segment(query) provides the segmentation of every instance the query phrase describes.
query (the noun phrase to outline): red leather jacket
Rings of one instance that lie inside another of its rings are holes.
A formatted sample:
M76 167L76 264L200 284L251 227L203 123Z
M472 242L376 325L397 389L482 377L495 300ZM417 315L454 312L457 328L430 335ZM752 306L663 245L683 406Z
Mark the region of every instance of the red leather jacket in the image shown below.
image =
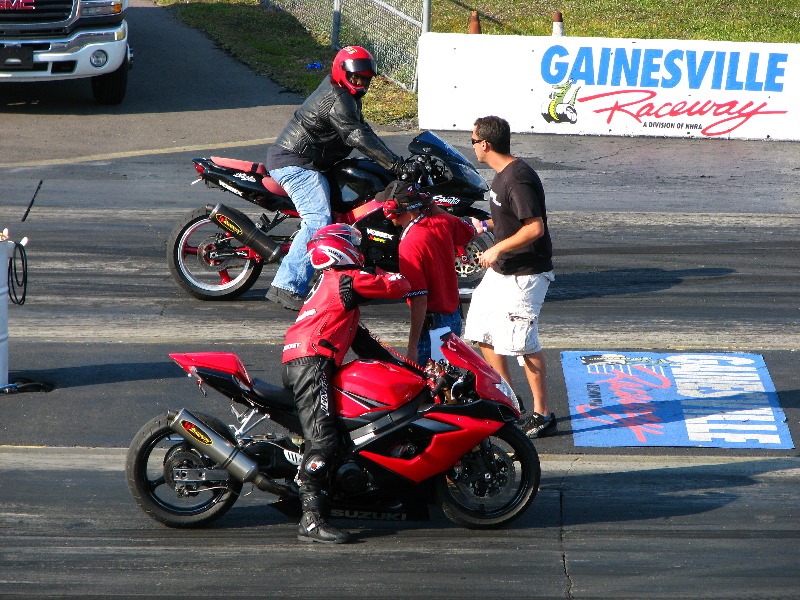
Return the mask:
M324 270L307 300L300 310L296 322L287 330L282 358L283 364L295 359L313 356L322 356L333 359L338 367L342 362L355 337L358 328L360 315L359 305L373 298L401 299L410 291L410 283L401 275L376 269L375 273L349 266Z

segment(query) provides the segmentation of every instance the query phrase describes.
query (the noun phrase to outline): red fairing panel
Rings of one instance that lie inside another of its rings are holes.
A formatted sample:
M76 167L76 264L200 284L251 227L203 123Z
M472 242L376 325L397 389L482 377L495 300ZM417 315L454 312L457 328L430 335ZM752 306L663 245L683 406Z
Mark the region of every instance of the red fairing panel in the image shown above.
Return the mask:
M368 202L355 208L351 211L340 216L341 217L342 222L348 224L353 225L361 219L372 213L382 209L384 203L374 200Z
M169 356L177 363L188 373L192 367L205 368L232 374L249 386L254 385L244 365L236 354L230 353L224 353L204 352L202 353L170 354Z
M498 421L474 419L466 416L436 413L425 417L443 422L462 428L457 431L448 432L435 435L429 447L421 454L411 459L394 458L362 450L360 455L412 481L419 483L432 476L445 471L453 465L469 450L481 441L501 428L504 424Z
M426 385L425 379L406 370L381 362L366 360L356 360L345 365L333 377L334 399L338 416L349 418L353 418L368 412L398 408L418 395ZM367 401L359 401L362 397Z
M450 364L473 371L476 377L476 390L482 398L497 401L517 410L512 401L494 386L502 382L501 376L476 352L456 335L450 333L442 347L442 351L445 357Z

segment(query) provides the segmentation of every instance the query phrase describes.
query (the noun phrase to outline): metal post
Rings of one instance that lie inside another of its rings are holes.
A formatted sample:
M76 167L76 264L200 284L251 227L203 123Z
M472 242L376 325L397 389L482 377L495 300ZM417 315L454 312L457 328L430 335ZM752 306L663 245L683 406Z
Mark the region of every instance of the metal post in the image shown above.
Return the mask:
M333 16L331 38L332 36L332 47L336 49L340 49L339 40L339 36L341 25L341 0L334 0L333 5Z
M3 235L0 235L0 387L8 385L8 300L8 278L9 250L12 242L6 241Z
M563 21L563 17L562 13L558 11L554 13L553 22L553 30L552 35L559 37L565 35L565 29Z
M430 32L431 5L431 0L423 0L422 29L421 27L422 33Z

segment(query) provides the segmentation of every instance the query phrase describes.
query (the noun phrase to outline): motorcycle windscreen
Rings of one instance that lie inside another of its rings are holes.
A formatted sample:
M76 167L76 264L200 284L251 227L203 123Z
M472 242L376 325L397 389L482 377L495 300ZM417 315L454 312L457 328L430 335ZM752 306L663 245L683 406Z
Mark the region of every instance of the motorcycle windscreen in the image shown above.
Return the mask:
M441 159L447 162L454 162L469 166L472 166L471 161L450 144L432 132L426 130L414 138L409 144L408 149L412 154L425 155L431 155Z
M412 155L429 155L443 160L451 171L452 179L455 183L462 182L465 188L482 193L488 191L489 187L479 174L470 160L450 144L432 132L426 131L414 138L408 147Z
M416 397L426 385L425 379L411 372L389 364L370 360L355 360L341 367L333 377L333 395L337 415L344 418L354 418L372 412L398 408Z

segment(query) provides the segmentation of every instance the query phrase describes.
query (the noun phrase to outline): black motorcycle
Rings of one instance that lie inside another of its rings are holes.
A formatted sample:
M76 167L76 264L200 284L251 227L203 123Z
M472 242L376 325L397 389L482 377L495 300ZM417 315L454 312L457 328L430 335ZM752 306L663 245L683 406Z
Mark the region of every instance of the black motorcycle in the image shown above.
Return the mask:
M194 210L171 232L167 246L167 259L171 274L182 288L194 297L204 300L231 299L243 294L254 285L266 263L277 262L286 254L299 227L299 215L287 194L269 175L264 164L218 157L192 159L201 181L232 193L266 210L255 223L239 210L220 204ZM373 198L395 178L394 174L368 158L349 158L341 161L325 173L330 183L333 222L353 225L362 232L362 251L367 265L378 266L388 271L398 271L398 250L400 230L383 215L381 203ZM417 183L434 197L436 203L455 216L487 219L490 215L472 204L483 199L488 186L469 160L451 145L433 133L426 131L415 137L408 146L410 154L404 165L405 178ZM465 247L457 249L454 259L461 287L470 288L481 278L485 269L479 263L479 255L494 243L491 234L483 233ZM288 219L295 227L279 228Z

